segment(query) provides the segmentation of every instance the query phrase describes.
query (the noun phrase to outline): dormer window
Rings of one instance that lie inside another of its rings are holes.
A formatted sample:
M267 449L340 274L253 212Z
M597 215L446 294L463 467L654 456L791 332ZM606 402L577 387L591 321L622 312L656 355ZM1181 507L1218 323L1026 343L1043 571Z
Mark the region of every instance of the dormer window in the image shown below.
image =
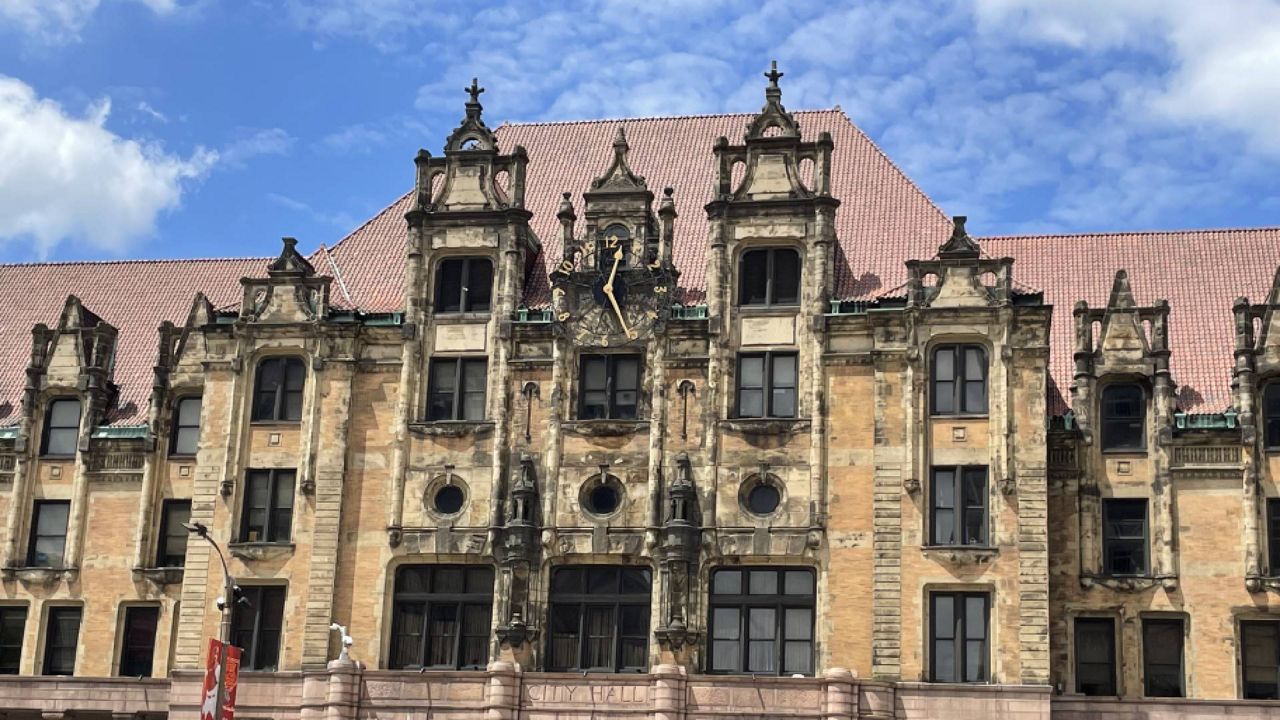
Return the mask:
M1101 397L1101 445L1103 450L1142 450L1145 446L1145 394L1141 386L1133 383L1112 384L1103 389Z
M255 422L300 422L302 414L303 390L306 378L306 371L302 359L295 357L274 357L261 360L257 369L251 420Z
M988 410L988 363L985 349L977 345L943 345L935 349L931 369L932 393L932 415L951 415L986 414Z
M801 270L799 255L796 250L789 248L765 248L743 252L739 276L739 303L744 306L785 306L798 305Z
M200 431L201 396L180 398L175 404L173 414L173 424L171 434L170 454L177 456L188 456L195 455L197 451Z
M435 313L474 312L489 312L491 308L491 299L493 279L493 267L490 259L482 257L467 257L463 258L448 258L441 261L437 267L435 287Z
M1280 449L1280 382L1271 382L1264 387L1263 394L1264 441L1266 449Z
M81 407L80 401L75 398L53 399L49 404L46 414L40 454L52 457L70 457L76 454L79 434Z

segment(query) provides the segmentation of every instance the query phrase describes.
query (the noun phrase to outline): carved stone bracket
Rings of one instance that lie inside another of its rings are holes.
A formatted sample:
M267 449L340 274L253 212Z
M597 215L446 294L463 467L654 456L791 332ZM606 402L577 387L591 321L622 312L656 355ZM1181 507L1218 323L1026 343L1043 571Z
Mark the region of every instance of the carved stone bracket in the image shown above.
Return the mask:
M675 616L666 626L658 627L654 632L655 638L662 648L673 651L677 651L687 646L695 646L700 638L700 633L689 631L681 617Z
M439 421L423 423L410 423L408 427L412 433L427 436L445 437L486 436L492 433L494 429L494 422Z
M987 564L994 560L999 554L999 549L995 547L927 547L922 549L923 554L928 558L957 565L969 565L973 566Z
M1246 578L1246 588L1250 593L1271 592L1280 593L1280 577L1266 576L1250 576Z
M403 538L403 532L401 528L397 527L387 528L388 538L388 543L391 548L395 548L401 545Z
M908 477L903 479L903 486L907 493L914 496L920 493L921 489L921 483L916 477Z
M639 434L643 432L647 433L649 428L649 421L597 420L589 420L585 421L567 422L562 424L562 429L570 433L582 436L601 437L616 437Z
M229 497L232 495L234 488L234 483L229 477L221 481L219 485L219 492L222 497Z
M510 648L518 648L534 640L537 634L537 629L526 624L523 620L519 610L514 610L510 621L495 628L495 635L501 645Z
M292 543L259 543L247 542L245 543L232 543L227 546L231 555L245 560L256 561L278 559L293 554L296 546Z
M1017 489L1017 485L1016 478L1011 474L1001 478L998 484L1001 493L1006 496L1011 496L1015 494Z
M1081 586L1086 589L1100 587L1121 592L1143 592L1160 587L1166 590L1173 590L1177 588L1177 577L1172 575L1160 576L1145 576L1123 577L1082 575L1080 579Z
M726 430L743 435L789 435L809 430L812 421L805 419L779 419L767 418L765 419L728 419L720 421L719 425Z
M314 496L316 489L316 484L314 479L310 477L305 477L300 484L299 488L301 493L305 496Z
M133 568L134 581L145 580L159 587L181 584L184 576L184 567L155 567L151 568Z

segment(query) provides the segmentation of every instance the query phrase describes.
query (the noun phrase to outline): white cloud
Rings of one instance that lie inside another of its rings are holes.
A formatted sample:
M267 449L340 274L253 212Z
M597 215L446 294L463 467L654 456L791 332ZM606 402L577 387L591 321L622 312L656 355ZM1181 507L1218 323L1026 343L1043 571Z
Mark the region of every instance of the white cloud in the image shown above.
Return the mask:
M381 50L390 51L400 49L405 33L427 26L446 28L451 26L453 18L440 8L441 3L422 0L284 0L287 17L294 25L315 35L321 40L346 37L355 37L363 39Z
M32 40L49 44L61 44L78 40L80 32L100 5L101 0L0 0L0 29L6 25L15 27ZM173 13L181 8L177 0L132 0L144 5L157 14L166 15Z
M239 137L226 145L219 153L219 162L234 167L243 167L248 160L259 156L287 154L296 140L288 132L280 128L258 129L241 128L238 132Z
M157 110L146 101L140 101L136 107L139 112L161 124L168 124L168 116Z
M31 87L17 79L0 76L0 241L34 243L37 255L46 256L62 241L80 242L114 252L125 250L131 242L153 233L158 215L178 207L185 184L206 174L217 159L216 153L199 148L187 159L165 152L160 146L122 138L103 127L111 109L109 99L96 104L82 117L71 115L55 102L39 98Z
M1280 154L1280 127L1275 120L1280 110L1280 26L1280 4L1274 0L1131 0L1119 3L1106 0L1076 0L1072 2L1039 2L1035 0L977 0L976 11L980 29L992 34L1003 33L1098 53L1121 49L1153 54L1167 64L1167 71L1144 93L1143 106L1171 120L1190 123L1207 123L1241 132L1259 149Z

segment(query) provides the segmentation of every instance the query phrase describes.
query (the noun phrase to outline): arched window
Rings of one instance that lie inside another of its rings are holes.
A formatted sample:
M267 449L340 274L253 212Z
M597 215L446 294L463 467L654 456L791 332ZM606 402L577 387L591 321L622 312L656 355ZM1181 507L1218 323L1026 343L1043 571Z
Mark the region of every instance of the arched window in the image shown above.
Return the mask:
M629 230L622 224L613 224L604 229L601 240L601 248L597 253L598 269L607 270L613 267L616 253L620 250L621 254L619 267L626 267L631 256L631 239Z
M257 367L251 421L276 421L297 422L301 420L303 390L306 378L305 366L302 360L296 357L275 357L262 360Z
M796 250L789 248L765 248L745 251L740 262L739 285L739 304L747 306L795 305L799 303L799 292L801 272L800 258Z
M1146 409L1145 394L1141 386L1133 383L1121 383L1107 386L1103 389L1101 397L1101 444L1103 450L1142 450L1145 446L1145 419Z
M942 415L986 414L988 410L988 364L986 350L978 345L941 345L934 350L931 368L932 394L932 415Z
M1265 447L1269 449L1280 449L1280 381L1268 383L1263 389L1263 401L1264 437Z
M81 410L80 400L74 398L59 398L49 402L45 419L41 448L41 454L47 456L74 456L77 450Z
M491 260L485 257L445 258L438 263L435 280L435 297L434 312L439 313L462 312L489 312L491 308L491 299L493 279L493 266Z

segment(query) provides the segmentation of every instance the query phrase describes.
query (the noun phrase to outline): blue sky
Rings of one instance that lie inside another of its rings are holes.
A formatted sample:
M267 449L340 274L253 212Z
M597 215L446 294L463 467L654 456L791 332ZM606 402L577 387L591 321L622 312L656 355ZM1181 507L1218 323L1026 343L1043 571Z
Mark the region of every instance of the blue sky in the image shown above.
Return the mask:
M972 231L982 234L1280 225L1280 0L1074 0L1070 3L1023 0L894 0L881 2L682 0L466 3L412 0L0 0L0 261L252 255L273 253L281 235L296 235L306 249L335 241L410 186L416 148L437 150L462 113L463 85L478 75L488 122L755 111L761 103L762 71L776 57L789 110L840 106L948 213L969 214Z

